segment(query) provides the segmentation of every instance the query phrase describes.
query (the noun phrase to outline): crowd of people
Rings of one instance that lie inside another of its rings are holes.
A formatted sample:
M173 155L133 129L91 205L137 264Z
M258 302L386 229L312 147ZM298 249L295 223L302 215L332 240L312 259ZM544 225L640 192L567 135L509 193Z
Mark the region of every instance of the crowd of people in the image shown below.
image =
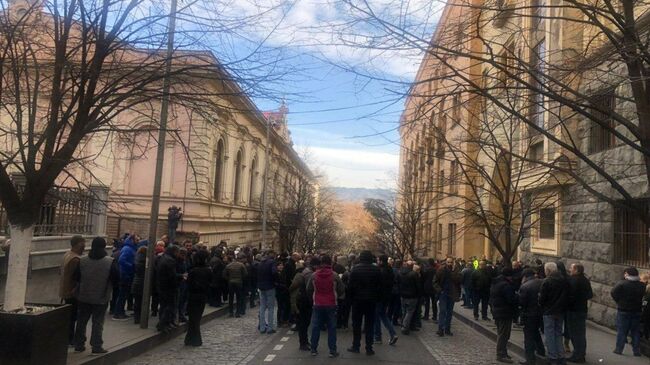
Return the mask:
M389 345L397 345L398 333L405 336L421 329L423 321L431 320L437 323L437 336L452 336L452 313L457 302L472 310L475 320L494 321L497 328L496 358L499 362L512 363L507 346L513 326L522 326L524 335L525 365L535 364L539 356L544 357L552 364L584 363L587 349L586 330L588 302L593 296L590 280L586 276L582 265L574 263L567 272L562 261L542 263L538 260L525 266L520 261L493 263L484 258L403 261L365 251L357 255L340 256L324 254L276 253L249 247L230 248L225 242L213 247L188 241L178 244L164 236L155 244L150 313L158 318L157 330L170 331L184 322L188 322L185 345L201 346L200 320L206 305L217 307L227 305L231 317L242 317L248 308L259 306L257 330L262 334L275 334L278 327L289 327L298 332L299 348L317 357L321 332L326 331L329 357L338 357L337 330L346 329L351 321L353 337L349 352L360 353L363 344L366 355L374 355L374 345L386 340ZM72 237L70 251L64 256L60 290L61 299L73 306L69 343L79 352L85 351L87 322L92 318L91 345L93 354L103 354L102 327L107 308L114 320L139 322L142 308L148 242L133 234L127 234L113 243L113 255L107 255L105 239L98 237L93 240L89 253L84 257L85 240L79 236ZM650 273L641 276L635 267L626 268L623 279L612 288L611 295L618 307L616 322L618 332L614 352L621 355L630 336L633 354L640 357L640 336L650 334L650 311L643 303L648 301Z

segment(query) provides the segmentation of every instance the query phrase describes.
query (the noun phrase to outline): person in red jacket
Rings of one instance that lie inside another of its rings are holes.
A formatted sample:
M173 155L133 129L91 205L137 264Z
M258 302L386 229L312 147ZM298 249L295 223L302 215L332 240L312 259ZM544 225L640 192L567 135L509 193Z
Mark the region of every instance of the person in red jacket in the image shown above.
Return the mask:
M321 257L321 264L319 268L311 277L307 285L307 292L313 299L312 329L311 340L311 352L312 356L316 356L320 334L320 330L323 325L327 324L328 337L329 357L338 357L336 338L336 317L337 297L344 295L344 286L340 278L332 269L332 258L326 254Z

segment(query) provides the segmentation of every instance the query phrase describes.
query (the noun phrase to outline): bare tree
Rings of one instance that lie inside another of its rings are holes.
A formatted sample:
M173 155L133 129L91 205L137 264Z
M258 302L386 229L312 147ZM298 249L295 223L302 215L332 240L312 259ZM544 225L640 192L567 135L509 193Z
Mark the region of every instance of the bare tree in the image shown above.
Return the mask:
M142 0L117 1L101 0L79 1L17 0L1 3L10 5L0 13L0 90L1 136L7 147L0 152L0 201L7 213L11 231L11 245L6 290L3 310L10 311L21 309L24 305L30 246L40 207L52 187L60 183L84 184L78 177L81 170L93 178L93 161L98 154L84 155L82 148L90 142L109 148L115 140L133 141L134 135L144 132L133 125L125 113L138 114L151 126L145 132L157 131L159 103L163 97L169 97L172 108L187 108L201 112L204 116L217 115L246 108L222 102L225 98L240 95L252 85L263 85L262 67L278 60L277 54L268 54L270 61L252 52L244 58L255 71L246 76L246 62L238 63L233 58L228 66L221 63L208 51L200 52L189 50L206 45L210 34L225 38L246 24L255 23L255 17L247 15L211 18L207 15L197 16L195 7L208 5L197 1L184 5L176 14L179 18L178 39L169 70L165 51L169 12L167 2ZM166 79L171 81L170 93L163 95L162 85ZM211 2L215 10L225 3ZM22 175L21 179L11 178L17 174ZM260 54L265 47L259 46Z

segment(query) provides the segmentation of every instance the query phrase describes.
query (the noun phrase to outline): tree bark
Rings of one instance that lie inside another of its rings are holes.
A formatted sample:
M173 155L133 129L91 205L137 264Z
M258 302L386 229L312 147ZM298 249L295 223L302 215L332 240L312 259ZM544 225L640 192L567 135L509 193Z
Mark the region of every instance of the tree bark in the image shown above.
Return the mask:
M27 277L31 244L33 236L34 225L25 227L14 225L10 225L10 234L11 240L10 245L8 265L8 272L6 282L4 304L3 310L7 311L21 310L25 305L25 301L27 285Z

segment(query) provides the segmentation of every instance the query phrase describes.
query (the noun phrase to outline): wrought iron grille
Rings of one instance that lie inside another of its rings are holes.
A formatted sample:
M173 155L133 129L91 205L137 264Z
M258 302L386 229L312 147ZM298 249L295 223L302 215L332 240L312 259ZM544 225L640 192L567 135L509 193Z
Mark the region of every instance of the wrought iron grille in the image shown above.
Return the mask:
M646 268L650 267L649 251L648 226L643 220L640 214L636 211L619 207L615 207L615 229L614 236L615 240L614 251L614 262L621 264ZM650 199L639 200L640 208L646 212L650 212Z

